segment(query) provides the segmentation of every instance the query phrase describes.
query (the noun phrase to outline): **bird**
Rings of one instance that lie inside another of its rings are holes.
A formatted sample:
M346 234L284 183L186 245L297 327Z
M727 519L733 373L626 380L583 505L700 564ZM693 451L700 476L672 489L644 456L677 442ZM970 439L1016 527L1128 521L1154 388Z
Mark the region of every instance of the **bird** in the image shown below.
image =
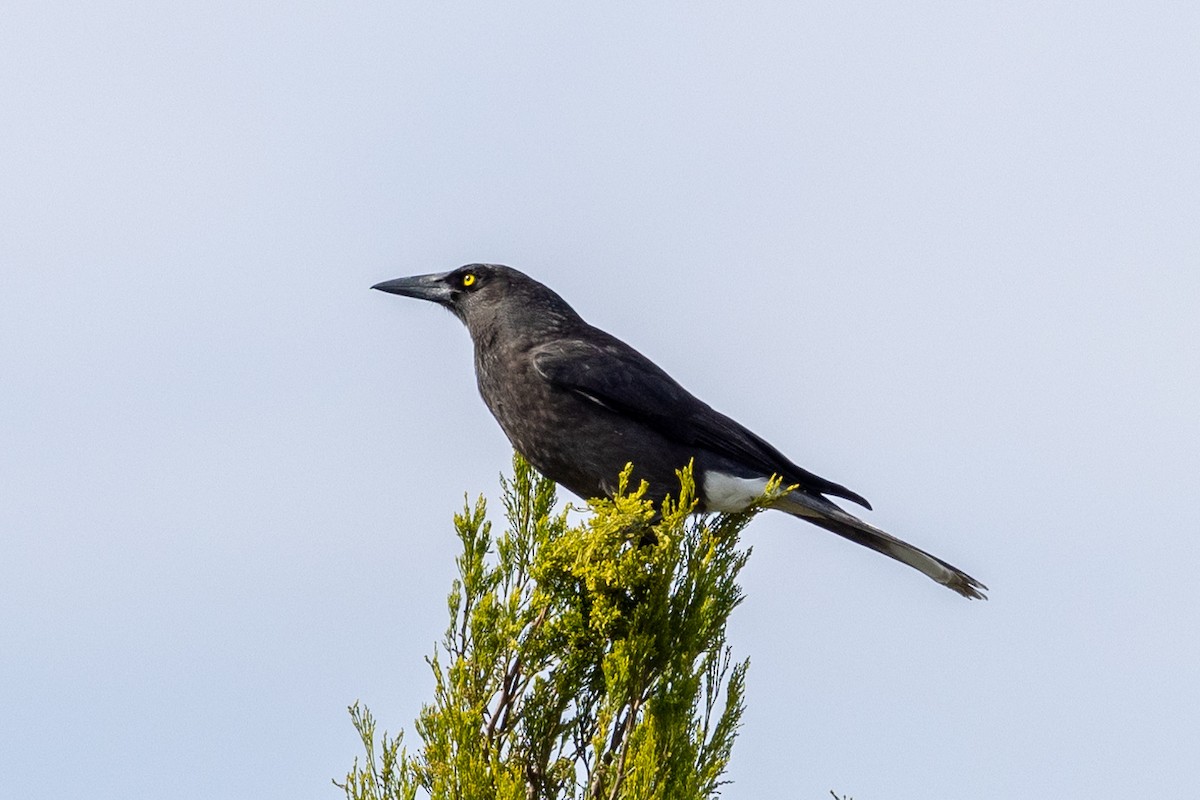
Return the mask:
M447 309L465 325L472 340L477 387L484 401L517 452L540 473L584 499L615 495L620 473L632 462L632 485L648 484L647 497L663 498L678 490L677 470L692 463L699 512L740 512L761 498L770 481L777 477L789 490L769 505L906 564L968 599L986 599L986 586L956 567L868 523L836 504L830 497L849 501L870 510L872 505L858 493L800 467L764 439L694 396L651 360L616 337L589 324L553 290L516 269L504 265L476 263L445 272L386 280L370 287L383 292L432 302Z

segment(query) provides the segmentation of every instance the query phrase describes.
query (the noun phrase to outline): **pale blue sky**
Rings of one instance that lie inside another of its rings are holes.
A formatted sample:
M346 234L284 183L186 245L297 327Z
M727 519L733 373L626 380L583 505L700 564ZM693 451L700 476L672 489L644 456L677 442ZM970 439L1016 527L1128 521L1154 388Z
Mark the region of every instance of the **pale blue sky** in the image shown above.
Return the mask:
M647 353L702 398L750 426L805 466L866 494L877 508L867 519L963 567L992 587L990 603L969 603L897 564L778 513L760 516L745 535L754 550L730 633L738 656L751 656L748 708L726 798L979 798L1185 797L1200 792L1200 608L1193 583L1200 560L1200 146L1200 8L1193 3L829 3L625 5L424 3L8 3L0 11L0 789L7 797L328 798L358 750L344 707L361 698L390 730L408 727L432 689L423 659L442 630L456 544L448 521L466 493L494 496L511 451L475 392L465 331L439 309L367 290L375 281L483 260L512 264L554 287L586 317Z

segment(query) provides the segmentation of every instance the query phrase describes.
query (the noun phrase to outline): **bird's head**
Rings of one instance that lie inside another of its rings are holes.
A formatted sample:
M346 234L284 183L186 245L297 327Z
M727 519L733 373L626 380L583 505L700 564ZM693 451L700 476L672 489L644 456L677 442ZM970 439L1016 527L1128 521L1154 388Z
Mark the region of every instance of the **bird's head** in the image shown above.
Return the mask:
M448 309L462 321L473 335L495 325L516 325L531 329L579 321L578 315L552 290L515 269L495 264L469 264L449 272L394 279L376 284L372 288L389 293L431 301Z

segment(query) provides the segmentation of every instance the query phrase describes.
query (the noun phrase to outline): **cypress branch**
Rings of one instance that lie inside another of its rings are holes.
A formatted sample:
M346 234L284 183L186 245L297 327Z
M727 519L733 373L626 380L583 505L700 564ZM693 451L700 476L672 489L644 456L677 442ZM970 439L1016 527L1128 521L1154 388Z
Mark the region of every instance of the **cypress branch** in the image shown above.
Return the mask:
M495 536L482 497L453 518L462 549L448 601L450 621L440 646L428 660L434 679L434 698L422 708L414 727L422 745L412 754L402 747L403 735L376 737L376 721L358 702L349 709L365 750L339 785L348 800L410 800L419 796L463 800L584 800L713 798L719 794L742 716L748 660L735 661L724 636L729 617L744 597L736 580L750 553L738 545L739 534L759 507L740 514L694 517L694 486L690 468L680 471L680 493L656 507L641 487L630 487L627 466L614 499L589 500L590 517L574 527L556 506L555 486L514 455L512 478L501 478L506 529Z

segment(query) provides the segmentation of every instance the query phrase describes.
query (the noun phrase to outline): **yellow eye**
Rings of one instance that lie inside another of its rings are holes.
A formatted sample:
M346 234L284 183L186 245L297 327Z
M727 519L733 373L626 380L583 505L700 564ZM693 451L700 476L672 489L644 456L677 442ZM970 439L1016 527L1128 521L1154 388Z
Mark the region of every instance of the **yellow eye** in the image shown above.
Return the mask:
M464 287L469 287L475 284L477 280L477 276L471 273L467 273L462 277L461 282Z

